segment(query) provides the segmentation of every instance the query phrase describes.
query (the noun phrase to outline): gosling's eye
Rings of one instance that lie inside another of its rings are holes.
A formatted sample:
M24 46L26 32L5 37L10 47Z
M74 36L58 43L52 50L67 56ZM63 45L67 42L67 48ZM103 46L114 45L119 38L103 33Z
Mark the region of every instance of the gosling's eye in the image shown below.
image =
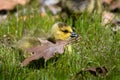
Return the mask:
M68 33L70 31L67 30L63 30L64 33Z

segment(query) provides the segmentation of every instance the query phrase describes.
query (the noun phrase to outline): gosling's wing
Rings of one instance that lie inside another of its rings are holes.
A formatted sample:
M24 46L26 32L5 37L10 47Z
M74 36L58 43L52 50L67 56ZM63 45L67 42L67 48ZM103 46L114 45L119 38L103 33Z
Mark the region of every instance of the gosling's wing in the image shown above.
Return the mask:
M22 38L14 43L13 47L16 49L25 50L29 48L34 46L35 45L40 45L40 44L39 40L35 37L28 37L26 36Z
M22 50L35 46L36 45L40 45L40 43L38 39L39 36L41 39L46 39L47 35L45 31L41 28L37 29L39 28L37 28L33 30L24 29L23 31L22 38L21 38L15 42L14 43L13 47L19 49L24 49Z
M23 37L41 37L46 38L48 36L47 32L48 31L41 27L36 27L36 28L31 30L27 29L23 29L23 33L22 31L23 35L22 33Z

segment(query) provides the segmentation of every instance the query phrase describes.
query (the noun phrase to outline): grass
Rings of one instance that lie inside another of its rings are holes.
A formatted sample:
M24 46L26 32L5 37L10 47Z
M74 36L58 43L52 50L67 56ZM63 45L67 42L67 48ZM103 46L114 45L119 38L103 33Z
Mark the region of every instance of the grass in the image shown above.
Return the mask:
M33 66L33 68L26 67L22 68L19 66L21 61L21 57L18 50L15 50L9 47L2 44L0 46L0 79L3 80L73 80L101 80L119 80L120 74L120 34L118 33L113 33L110 28L106 29L101 24L101 19L99 15L93 14L92 15L82 14L77 20L74 27L77 34L81 35L82 36L81 40L76 42L72 44L73 48L73 51L71 55L67 50L66 50L63 55L59 56L61 57L56 61L50 61L44 66L46 67L37 69ZM39 29L48 32L50 28L55 22L60 21L62 21L60 19L56 20L55 21L49 13L50 17L48 17L42 18L38 12L38 10L36 7L33 11L33 13L29 10L30 6L26 7L24 7L28 9L27 13L25 12L21 12L19 13L19 17L16 18L14 14L9 14L8 18L4 23L0 24L0 37L2 38L3 35L10 35L8 36L12 39L10 44L14 44L11 42L21 39L24 35L28 34L27 33L23 31L28 29L31 34L39 34ZM76 78L75 75L79 72L85 68L91 67L95 67L94 66L98 67L99 66L104 66L107 68L108 72L106 76L105 77L101 76L96 77L88 73L85 73L82 77L81 75ZM68 24L72 25L72 18L71 18L67 20ZM26 16L27 16L26 20L22 19ZM6 39L4 39L5 44L7 44ZM28 17L32 14L33 17ZM36 30L38 30L38 31L34 31Z

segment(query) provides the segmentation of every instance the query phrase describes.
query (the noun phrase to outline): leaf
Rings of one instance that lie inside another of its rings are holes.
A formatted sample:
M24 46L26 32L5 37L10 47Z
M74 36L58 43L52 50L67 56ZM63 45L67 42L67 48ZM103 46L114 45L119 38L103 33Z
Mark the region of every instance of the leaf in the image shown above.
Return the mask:
M47 40L43 40L39 39L39 40L41 43L41 45L38 45L31 48L26 51L28 51L33 53L34 54L24 60L21 64L21 66L25 66L29 64L31 61L41 59L39 58L44 58L45 60L46 61L55 56L55 54L63 54L65 45L66 45L70 42L69 41L57 40L56 43L53 43Z
M111 4L113 0L102 0L102 2L107 4Z
M113 10L120 9L120 1L114 1L110 6L110 10Z
M112 20L112 25L120 25L120 20L114 20L113 22Z
M84 76L83 73L84 72L89 72L93 75L97 77L99 75L106 76L106 75L108 71L106 67L104 66L100 67L95 67L87 68L78 72L75 77L77 77L80 73L83 77Z
M115 9L115 13L117 9L120 9L120 0L102 0L102 2L108 5L111 11L114 11Z
M27 1L25 0L0 0L0 10L11 10L15 8L15 6L19 5L17 4L24 5L25 5Z
M104 67L94 67L85 69L85 71L87 71L91 73L92 75L97 76L100 74L104 76L105 76L108 71L107 71L106 67L102 66Z
M116 20L112 21L112 31L117 32L120 30L120 20Z
M115 17L116 16L112 13L105 11L104 10L102 17L102 25L106 25L110 23Z

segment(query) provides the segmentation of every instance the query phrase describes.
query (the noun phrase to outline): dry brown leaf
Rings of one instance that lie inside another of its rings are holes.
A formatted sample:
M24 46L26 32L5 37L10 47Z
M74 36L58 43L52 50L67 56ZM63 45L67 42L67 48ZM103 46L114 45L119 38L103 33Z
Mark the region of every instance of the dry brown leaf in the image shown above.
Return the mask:
M112 25L120 25L120 20L114 20L113 22L112 20Z
M99 75L106 76L106 75L108 71L106 67L104 66L100 67L95 67L87 68L83 70L82 70L75 75L75 78L77 78L80 73L83 77L84 76L83 73L84 72L89 72L93 75L97 77Z
M112 22L112 26L111 24L112 28L112 31L117 32L120 30L120 20L115 20L113 21Z
M29 64L31 61L41 59L39 58L44 58L45 60L46 61L55 56L55 54L63 54L65 45L66 45L70 42L69 41L57 40L56 43L53 43L47 40L43 40L39 39L42 44L43 45L38 45L29 49L28 50L28 51L33 53L33 55L25 59L21 64L21 66L25 66Z
M28 0L0 0L0 10L11 10L15 8L15 6L19 5L17 4L24 5L25 5L27 1Z
M85 69L85 71L87 71L91 73L92 75L97 76L100 74L104 76L105 76L108 71L107 71L106 67L102 66L104 67L94 67Z
M110 23L115 17L116 16L112 13L105 11L104 10L102 17L102 25L105 25Z
M113 0L102 0L102 2L107 4L111 4Z
M108 71L106 67L104 66L100 66L102 67L92 67L83 69L76 74L76 75L72 77L72 80L83 80L87 77L85 76L93 77L91 76L92 74L94 77L98 77L102 76L100 77L105 77ZM91 75L89 75L87 74L90 73Z
M117 2L114 1L110 6L110 10L120 9L120 1L115 1Z
M115 9L120 9L120 0L102 0L102 2L109 5L109 9L112 11L117 10Z

